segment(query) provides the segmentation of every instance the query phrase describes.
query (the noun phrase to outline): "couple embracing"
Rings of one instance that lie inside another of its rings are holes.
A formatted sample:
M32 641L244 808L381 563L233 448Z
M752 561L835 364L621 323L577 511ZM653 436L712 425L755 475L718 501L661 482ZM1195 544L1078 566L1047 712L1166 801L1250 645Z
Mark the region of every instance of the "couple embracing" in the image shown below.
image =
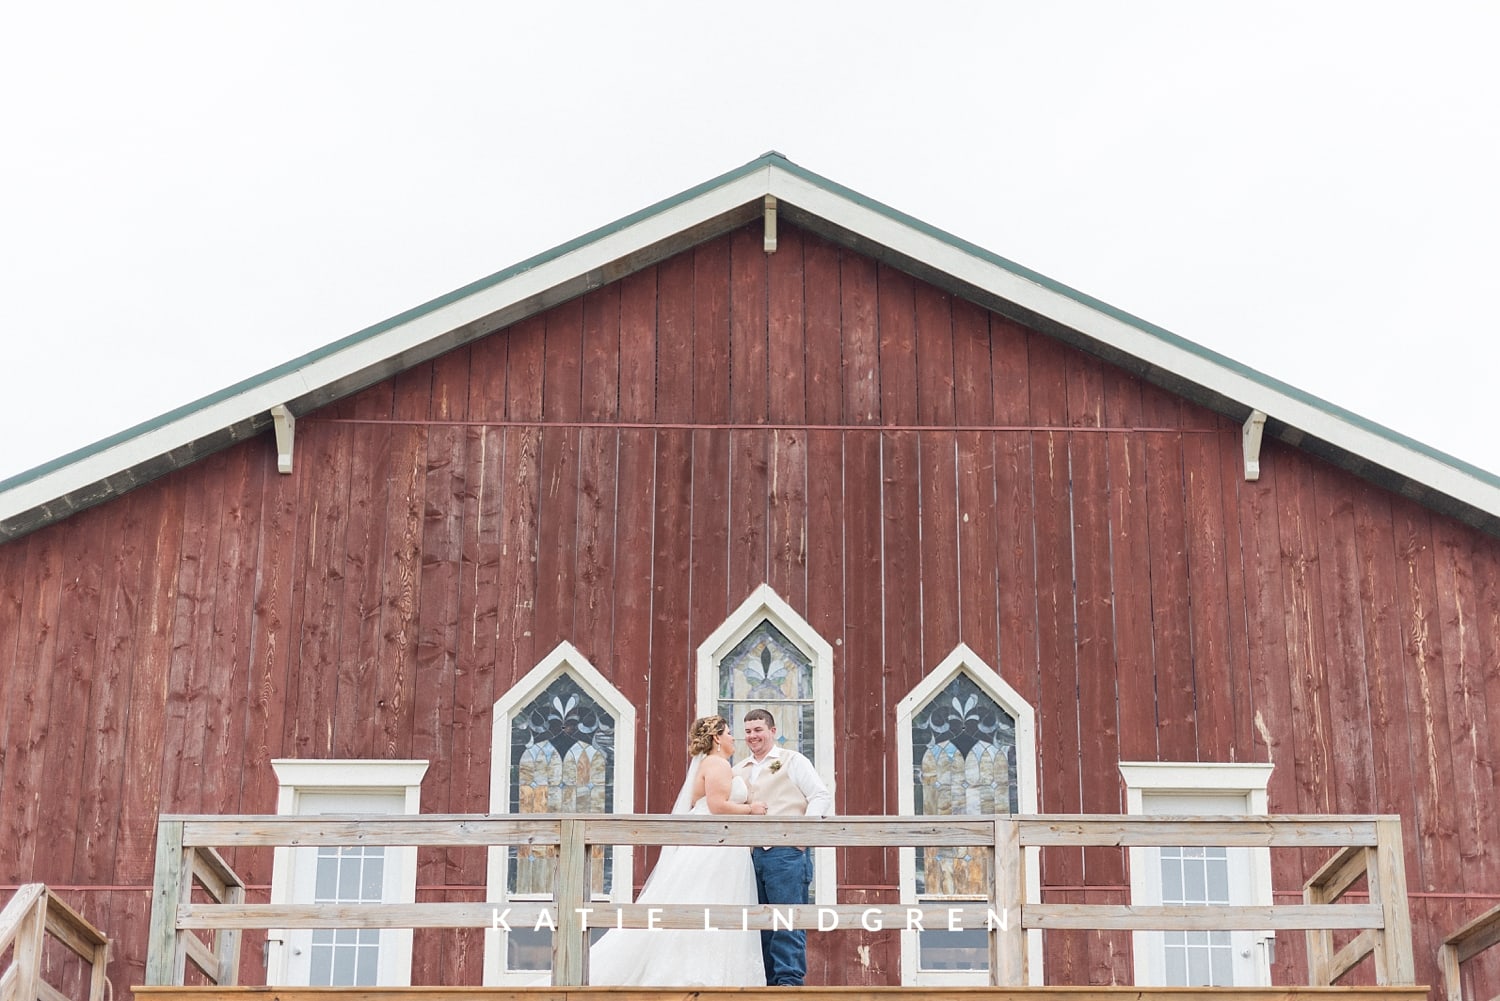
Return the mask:
M729 986L802 985L806 972L805 930L717 931L635 929L610 931L590 948L590 984L600 985L655 986ZM752 756L732 767L735 740L728 721L717 715L695 720L688 739L692 761L672 813L792 816L827 816L832 806L827 788L808 759L794 750L777 747L775 718L762 708L745 715L742 732ZM757 904L806 904L811 872L810 851L804 847L759 847L680 846L665 848L636 902L651 903L750 906Z

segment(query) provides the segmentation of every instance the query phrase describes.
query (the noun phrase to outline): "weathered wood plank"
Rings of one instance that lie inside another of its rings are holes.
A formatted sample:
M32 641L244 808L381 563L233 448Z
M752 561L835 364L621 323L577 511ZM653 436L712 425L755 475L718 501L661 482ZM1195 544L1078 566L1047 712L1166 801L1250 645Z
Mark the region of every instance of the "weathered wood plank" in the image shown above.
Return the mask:
M537 576L537 533L541 484L540 431L530 427L506 427L502 466L502 512L498 638L495 685L497 692L506 690L528 672L547 651L538 649L534 639L535 608L539 584Z
M489 766L493 735L492 707L497 695L495 680L501 584L503 432L493 427L467 427L465 433L466 488L461 511L461 560L459 578L459 617L450 744L452 751L447 810L454 812L489 811ZM486 869L485 852L450 853L447 883L476 884L483 882Z
M300 464L298 500L305 528L300 538L297 572L302 584L303 599L300 618L294 620L295 650L289 672L288 749L296 757L329 757L332 749L337 667L341 656L339 631L344 590L343 557L350 496L350 426L329 422L303 421L297 430ZM178 809L167 800L167 809Z
M393 758L411 758L413 752L418 650L418 620L421 598L428 437L425 429L400 427L391 429L392 474L386 494L386 531L381 554L382 593L378 620L379 634L373 678L375 733L378 752Z
M925 426L943 427L954 425L956 404L955 399L956 378L955 367L955 312L952 297L929 284L920 281L915 283L914 298L915 345L917 366L917 422ZM988 374L987 356L984 372Z
M674 763L665 785L674 788L681 781L680 762L686 761L685 740L694 713L694 686L678 681L687 678L694 659L689 633L690 599L691 531L693 499L692 432L676 429L665 429L657 433L653 537L651 577L654 584L651 600L650 633L650 669L646 681L649 698L649 761Z
M1000 664L1000 641L998 619L1000 596L998 583L999 559L996 547L1000 516L995 499L996 482L995 435L986 431L960 431L955 436L957 493L956 532L958 635L992 670Z
M1319 588L1324 599L1324 656L1327 684L1328 717L1331 728L1335 795L1330 800L1330 810L1372 810L1376 777L1373 770L1372 726L1363 617L1364 607L1360 595L1353 502L1343 475L1322 465L1315 470L1313 487L1318 511Z
M621 328L621 286L615 282L586 294L582 303L581 384L580 419L587 421L610 421L617 418L620 394Z
M1188 569L1189 601L1186 610L1190 628L1196 713L1197 760L1206 761L1247 761L1248 747L1236 730L1248 682L1231 644L1228 619L1230 562L1220 471L1218 433L1197 432L1181 436L1185 531L1184 546Z
M263 529L262 523L266 476L276 476L273 453L264 442L248 441L227 451L224 521L219 554L213 627L214 639L209 655L208 672L209 699L202 761L205 772L221 776L207 788L201 808L218 814L254 809L243 805L247 777L244 765L248 724L244 708L253 696L251 645L253 634L253 603Z
M53 717L50 707L56 692L58 646L62 638L58 630L66 552L70 542L63 532L48 532L28 546L24 575L29 584L21 613L16 665L23 689L7 708L10 716L8 744L0 749L3 755L6 807L0 814L0 844L14 846L9 852L19 879L31 881L44 840L36 836L41 815L41 791L53 742L53 728L67 717ZM64 712L72 711L72 706L62 706Z
M777 430L768 434L767 513L767 583L794 608L805 608L807 595L807 480L809 475L804 430Z
M842 294L840 279L841 262L839 248L818 236L807 234L804 241L803 256L805 266L804 287L814 292L804 295L805 338L805 383L807 390L805 418L810 425L836 425L844 423L843 354L844 332L842 328L841 306Z
M1001 431L995 437L996 487L996 532L999 652L998 672L1033 706L1041 707L1041 664L1038 645L1037 586L1033 435L1025 431ZM1024 329L991 316L992 374L994 420L998 426L1016 426L1031 423L1029 337Z
M546 314L541 314L516 322L507 333L506 405L505 418L514 422L534 422L544 419L544 396L546 341ZM648 369L644 373L648 386L655 373Z
M767 308L766 300L768 263L758 226L741 227L730 235L730 317L729 418L733 424L756 424L768 421L769 394Z
M468 491L465 429L440 423L430 428L423 488L424 503L415 662L416 682L413 704L413 758L450 763L453 759L454 690L459 642L463 502ZM447 851L418 852L418 883L425 885L442 885L449 864ZM424 777L424 793L437 803L449 803L453 770L446 768Z
M646 526L654 526L655 462L655 434L637 429L621 429L618 439L618 473L615 505L617 530L620 534L613 613L614 672L611 676L624 691L646 693L651 657L652 596L654 591L652 545L630 544L630 540L647 533ZM647 797L651 790L647 764L657 752L652 743L654 735L648 727L637 750L634 783L641 809L663 813L671 809L671 793L664 803L654 803ZM673 733L672 754L665 760L680 761L676 746L678 735Z
M1318 550L1317 513L1311 463L1302 462L1278 480L1278 500L1280 504L1281 550L1284 562L1281 576L1285 605L1286 637L1291 683L1291 712L1295 722L1297 799L1295 809L1313 812L1332 812L1335 792L1333 746L1329 708L1322 616L1325 606L1321 593L1318 566L1323 554Z
M434 421L463 421L468 419L467 405L471 396L472 350L468 344L446 352L434 359L432 365L433 370L428 411L429 418ZM555 309L549 314L549 318L558 314Z
M841 378L843 423L849 425L873 425L881 422L880 340L877 275L875 263L864 256L846 253L840 256L840 307L843 365Z
M176 606L177 571L182 545L183 490L174 488L183 477L177 477L146 487L154 503L142 511L147 547L152 556L137 607L136 659L130 694L128 730L131 736L121 768L125 775L121 799L119 854L115 878L122 883L144 883L150 881L155 849L162 772L163 724L162 707L166 701L172 637L172 609Z
M337 665L334 717L339 721L334 738L334 755L345 758L375 756L379 747L376 672L381 606L387 583L382 556L386 540L388 490L393 478L391 428L373 424L352 426L349 430L352 440L349 509L340 568L345 578L340 620L341 652Z
M803 234L799 228L788 226L780 229L777 251L766 256L768 409L770 423L800 425L805 422L808 408L807 361L805 347Z
M880 418L882 425L910 426L917 423L917 360L914 280L911 276L886 264L880 264L876 273Z
M681 254L662 262L658 267L656 335L655 410L657 421L683 424L692 418L693 408L695 346L693 309L694 303L694 262L692 254Z
M578 422L582 417L583 407L582 394L584 363L584 315L582 299L572 299L548 310L545 316L545 340L543 362L542 419L547 422Z
M1042 670L1038 696L1041 706L1074 706L1078 698L1078 652L1075 611L1077 598L1072 534L1068 432L1051 430L1034 432L1031 470L1035 502L1033 520L1036 542L1035 619L1037 623L1037 656ZM1037 339L1030 346L1032 420L1040 427L1065 428L1068 420L1065 379L1066 349L1055 342ZM1038 769L1041 776L1074 771L1068 763L1080 761L1080 721L1075 711L1037 714ZM1043 854L1041 878L1045 886L1078 887L1085 881L1081 851L1054 851ZM1080 783L1047 781L1040 782L1041 809L1050 813L1078 813L1081 806ZM1062 963L1068 980L1086 963L1086 954L1077 940L1055 936L1047 945L1051 961Z
M541 432L541 468L538 519L536 616L534 630L537 649L550 652L559 642L572 641L575 634L574 614L577 583L579 497L579 428L542 427Z
M1121 787L1116 766L1121 759L1119 740L1119 694L1114 647L1114 595L1120 588L1111 575L1108 443L1103 433L1071 433L1067 445L1072 491L1072 532L1077 596L1075 601L1080 793L1081 808L1088 813L1121 812ZM1101 422L1104 393L1096 366L1070 366L1069 408L1071 421ZM1111 887L1125 881L1123 852L1096 848L1084 852L1084 883ZM1094 401L1075 398L1080 393Z
M1156 678L1155 691L1158 761L1197 761L1198 727L1195 714L1196 681L1191 632L1191 585L1186 548L1187 521L1182 453L1182 435L1174 431L1145 434L1145 470L1151 559L1150 578L1154 656ZM1156 394L1143 392L1144 420L1151 421L1165 416L1160 401L1154 408L1148 404Z
M730 359L731 337L730 302L730 236L724 235L697 247L693 251L693 296L692 415L695 422L711 425L726 424L730 418Z
M925 650L927 623L923 605L922 548L910 527L922 523L922 507L919 438L915 431L882 431L881 436L881 599L878 612L869 610L871 629L878 620L882 633L882 658L864 667L869 670L879 663L879 676L870 680L872 702L864 712L864 727L855 745L860 756L882 761L895 761L890 722L893 705L948 653ZM898 776L889 768L866 779L867 789L855 789L852 795L885 804L881 812L889 812L899 800L895 783L911 781L910 776ZM876 885L896 884L899 871L897 853L887 850L881 853L881 867L870 882ZM886 336L886 301L882 295L882 341ZM902 401L896 407L913 405L902 388L896 394ZM888 370L884 354L881 360L883 385ZM900 297L910 309L910 288ZM950 637L957 631L950 625Z
M469 420L479 422L500 421L506 419L506 407L509 343L508 330L503 330L469 344L470 370L467 409ZM598 294L606 290L600 290L585 299L585 310ZM618 286L610 286L615 296L618 302ZM588 373L584 372L584 377L587 385ZM611 389L615 380L610 380Z
M614 596L619 539L614 502L616 496L618 435L611 429L583 428L578 437L578 477L575 592L571 600L574 618L573 641L583 654L608 677L615 674L613 631Z
M696 429L691 434L692 491L690 539L691 575L689 646L695 664L697 650L724 621L730 610L730 583L732 575L730 564L730 473L731 457L729 436L707 429ZM669 810L679 780L658 775L662 789L654 801ZM703 709L695 704L692 711L695 717ZM739 720L730 722L737 733Z
M769 458L769 434L755 430L731 430L729 434L730 444L729 519L729 591L731 606L737 605L769 577L769 519L768 503L770 491Z
M94 674L104 625L101 621L103 572L101 563L110 551L105 541L112 522L102 511L90 511L88 516L76 520L64 536L60 591L53 630L59 635L48 710L55 719L71 721L50 731L40 750L47 773L47 791L38 804L36 823L46 837L39 840L28 877L57 884L71 882L77 843L81 838L80 793L86 794L81 771L91 735L79 722L90 718L92 703L111 698Z
M917 436L917 519L921 527L921 544L916 555L916 565L920 568L922 629L922 662L895 664L902 695L911 690L959 644L959 602L964 588L959 572L959 519L957 442L952 431L918 431Z

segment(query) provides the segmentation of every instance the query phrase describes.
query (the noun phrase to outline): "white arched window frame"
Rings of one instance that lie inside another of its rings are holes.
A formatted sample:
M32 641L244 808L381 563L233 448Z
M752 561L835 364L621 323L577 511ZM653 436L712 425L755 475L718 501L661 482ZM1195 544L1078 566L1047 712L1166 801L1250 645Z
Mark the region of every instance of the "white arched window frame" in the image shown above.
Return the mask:
M768 622L808 658L812 669L816 767L836 805L837 801L836 779L837 771L833 713L833 651L831 646L783 599L767 584L762 584L728 616L725 620L697 649L697 716L718 713L719 662L763 622ZM835 903L837 888L836 856L833 848L814 849L814 868L813 903ZM742 720L732 720L732 729L738 735L742 728ZM737 758L742 759L748 752L741 743Z
M510 814L511 728L516 715L558 678L566 674L615 718L613 782L615 812L634 812L634 741L637 717L633 705L570 643L562 642L493 704L490 813L505 815ZM505 931L492 928L486 930L485 986L535 983L541 973L535 970L515 970L507 968ZM487 871L487 900L500 905L511 898L508 887L508 847L496 846L489 848ZM633 854L630 845L613 846L610 901L627 903L631 900Z
M1034 709L968 646L961 643L910 692L897 706L898 810L902 816L913 816L916 808L911 779L915 762L912 735L913 718L960 674L965 674L1015 720L1017 814L1036 814L1038 805L1035 722ZM902 984L943 986L988 985L988 967L966 970L922 970L920 966L919 931L902 930ZM899 854L902 902L916 903L916 849L904 847ZM1043 978L1040 932L1028 932L1027 967L1030 984L1041 985ZM1038 850L1026 848L1026 901L1040 901L1040 871Z

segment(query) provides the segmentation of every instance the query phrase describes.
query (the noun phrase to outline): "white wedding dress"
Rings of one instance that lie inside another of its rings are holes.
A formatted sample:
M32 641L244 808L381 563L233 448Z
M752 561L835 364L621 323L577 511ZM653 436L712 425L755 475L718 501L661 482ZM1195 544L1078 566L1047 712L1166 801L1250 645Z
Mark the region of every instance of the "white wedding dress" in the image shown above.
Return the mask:
M596 986L765 986L759 931L680 929L614 929L604 934L589 950L589 984ZM668 846L664 850L635 903L642 904L678 904L752 906L757 904L756 882L749 847ZM733 776L730 802L748 802L748 789L742 777ZM706 799L699 799L687 812L692 815L709 815ZM696 762L683 789L690 788L696 769Z

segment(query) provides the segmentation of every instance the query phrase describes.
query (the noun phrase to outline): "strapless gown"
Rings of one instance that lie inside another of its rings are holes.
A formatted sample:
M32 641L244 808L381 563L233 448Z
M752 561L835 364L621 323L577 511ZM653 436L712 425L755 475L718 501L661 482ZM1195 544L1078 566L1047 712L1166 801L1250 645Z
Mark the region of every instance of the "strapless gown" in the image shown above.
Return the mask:
M589 984L599 986L765 986L759 931L679 929L618 929L607 932L591 947L589 959ZM753 866L749 847L679 846L665 848L635 903L642 904L679 904L751 906L758 904ZM742 777L733 777L730 799L736 803L748 802L748 790ZM700 799L689 812L695 815L709 814L706 801Z

